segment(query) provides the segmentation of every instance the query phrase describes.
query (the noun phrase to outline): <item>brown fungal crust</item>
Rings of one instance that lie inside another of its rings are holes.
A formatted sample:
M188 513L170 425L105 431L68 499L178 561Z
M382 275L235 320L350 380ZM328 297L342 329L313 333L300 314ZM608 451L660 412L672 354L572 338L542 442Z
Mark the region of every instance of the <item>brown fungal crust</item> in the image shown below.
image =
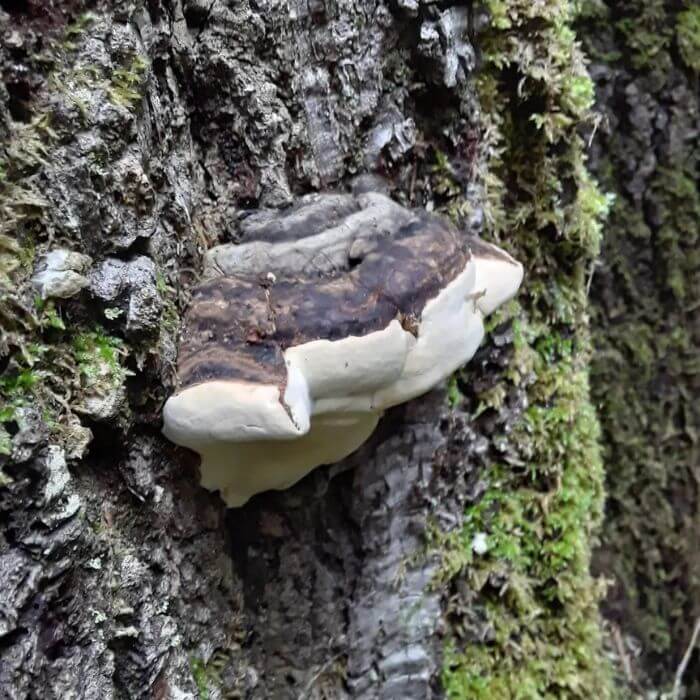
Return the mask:
M257 277L223 276L207 280L196 288L186 317L180 351L178 374L181 388L213 380L237 380L285 386L286 372L283 353L287 348L320 339L337 340L350 336L362 336L386 328L392 320L419 319L426 304L464 270L470 255L466 242L450 224L435 216L417 213L410 224L400 226L392 235L373 239L361 258L350 260L349 269L337 270L333 275L268 280L263 274ZM293 240L303 237L303 215L292 227L271 219L268 212L258 215L258 233L268 241ZM354 209L348 196L341 196L333 210L339 212L330 225L337 225L339 218ZM313 229L318 229L320 213L316 212Z

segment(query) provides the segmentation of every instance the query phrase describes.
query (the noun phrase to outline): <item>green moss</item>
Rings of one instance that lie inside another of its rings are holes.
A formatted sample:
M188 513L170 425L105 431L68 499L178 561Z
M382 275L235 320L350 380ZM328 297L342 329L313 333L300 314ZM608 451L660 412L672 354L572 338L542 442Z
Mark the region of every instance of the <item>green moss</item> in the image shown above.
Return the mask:
M213 690L218 691L217 696L228 697L240 697L240 688L228 687L221 677L224 670L231 662L231 649L217 649L207 662L193 655L190 659L190 668L197 688L199 700L208 700L211 696Z
M79 15L76 20L71 23L66 27L61 44L62 48L67 51L74 51L77 47L77 41L83 36L85 32L96 20L96 16L88 11Z
M110 101L118 105L132 109L143 99L143 91L147 78L149 63L143 56L135 55L127 67L116 69L113 73L107 91Z
M656 67L666 70L670 67L667 51L673 37L673 30L666 20L665 0L645 0L635 4L634 12L622 12L616 23L616 28L622 35L624 42L629 51L628 55L632 66L637 69Z
M48 146L55 137L47 114L33 119L30 123L13 125L0 151L0 169L2 173L0 180L0 293L17 286L17 279L31 271L34 256L34 236L40 228L47 202L38 189L33 175L44 165Z
M210 696L209 689L209 680L206 665L200 658L191 657L190 664L191 671L198 693L199 700L208 700Z
M27 406L35 407L42 413L55 441L61 442L63 426L68 415L81 409L81 401L84 395L105 395L120 388L128 373L121 363L126 351L122 340L105 334L101 329L87 330L77 327L69 334L51 301L40 306L35 322L34 342L23 341L21 352L11 357L6 368L0 375L0 441L4 425L13 421L16 409Z
M678 302L685 301L688 291L688 284L699 265L700 255L693 243L698 242L698 220L700 220L700 203L696 181L691 173L681 168L669 168L659 167L652 182L651 195L659 204L657 219L659 223L657 234L658 239L657 244L663 249L662 268L668 287Z
M650 696L668 693L700 609L700 557L698 553L698 439L700 423L698 348L700 344L700 282L698 160L695 129L686 116L698 112L696 72L700 37L700 11L694 2L665 3L636 0L622 4L609 2L612 14L631 30L613 38L624 57L639 56L640 41L634 32L656 31L657 49L647 60L634 60L616 79L616 94L629 94L630 105L617 114L625 124L625 109L635 110L638 105L654 105L658 122L669 120L663 130L647 136L643 129L630 140L599 134L605 159L596 167L606 187L617 192L606 232L603 265L591 284L593 330L596 350L591 363L591 385L601 421L607 474L608 505L599 565L615 583L608 604L624 635L633 638L640 651L633 672ZM644 182L642 202L631 196L622 178L631 160L645 160L654 166ZM686 697L700 697L697 654L692 657L684 678ZM593 44L609 27L608 19L595 17L581 29ZM658 81L659 67L673 79ZM626 91L625 79L640 92Z
M18 399L31 394L36 384L40 381L40 376L33 370L28 368L0 379L0 389L7 398L14 399Z
M641 641L645 658L657 683L669 682L688 638L694 613L691 602L700 590L700 564L693 543L697 536L694 524L684 513L693 512L698 475L696 451L700 417L693 398L696 393L698 325L692 308L698 308L700 261L697 250L697 222L689 230L685 224L700 220L700 196L683 171L657 170L650 193L659 216L654 233L640 217L629 215L635 206L621 196L612 213L606 256L612 275L610 294L618 301L609 309L602 303L594 314L597 352L592 365L594 390L603 423L607 463L611 465L608 478L610 511L606 527L606 549L613 561L611 570L624 600L628 630ZM648 265L653 255L655 271Z
M491 409L499 410L513 392L527 395L527 407L509 434L498 438L509 446L510 461L503 463L493 449L485 477L490 485L482 499L466 512L463 530L452 534L431 533L433 547L442 554L441 585L455 585L447 607L453 633L447 644L442 685L450 698L613 698L611 672L604 657L598 605L602 586L589 574L591 552L602 519L603 481L599 425L591 402L588 369L591 354L587 286L602 240L602 224L613 199L601 192L587 170L579 126L592 118L593 87L571 27L574 5L564 0L542 2L492 0L486 3L494 20L482 39L484 67L478 79L485 137L479 174L487 196L485 216L488 237L509 249L526 267L526 280L517 301L488 323L490 327L511 317L514 340L512 361L498 383L475 392L466 369L457 381L473 419ZM453 216L460 211L461 203L457 198L446 206ZM474 615L481 633L474 639ZM468 595L456 581L468 582ZM538 108L529 121L522 117ZM450 172L442 163L440 173Z
M42 171L50 161L58 143L66 144L67 135L58 136L52 128L50 106L57 93L68 94L75 85L101 90L106 90L104 78L95 66L75 67L71 53L95 18L85 14L68 28L63 38L52 46L53 73L46 85L49 92L44 103L32 103L34 117L27 123L14 122L0 147L0 321L7 347L0 374L0 453L7 454L10 447L8 425L13 423L17 408L33 405L41 412L51 432L51 439L60 444L64 438L63 429L76 419L72 414L82 409L81 401L86 395L118 390L127 374L122 364L125 351L121 341L92 326L88 318L72 319L64 315L63 301L45 301L35 298L31 283L37 249L44 252L47 239L49 205L40 190ZM127 68L116 72L114 86L118 93L129 99L128 91L141 83L148 67L142 57L135 57ZM63 244L71 242L63 237Z
M88 332L82 332L76 335L73 340L74 355L79 369L89 380L99 373L97 368L106 364L114 374L123 372L119 360L120 355L124 353L124 343L120 339L107 335L103 330L99 329Z
M38 394L43 387L43 383L47 375L45 366L46 359L49 354L49 347L39 343L31 343L23 347L20 357L14 358L7 370L0 375L0 422L8 422L14 419L14 412L17 407L35 404Z
M53 302L50 301L42 308L43 312L40 321L42 326L58 330L66 330L66 327L62 317Z
M530 460L519 471L494 463L486 476L490 485L482 500L466 513L464 528L456 535L436 539L443 556L442 579L466 576L472 590L477 590L495 638L485 645L470 643L458 654L458 636L449 645L444 678L448 698L497 698L590 697L591 692L610 698L609 678L599 652L600 640L596 605L600 587L588 575L591 543L601 520L602 480L598 423L590 401L585 359L568 338L539 336L535 344L537 381L531 393L543 398L527 410L512 439ZM486 536L486 553L475 556L471 547L477 535Z
M461 395L458 386L456 377L452 376L448 382L448 402L452 408L459 404L461 399Z
M677 18L676 31L678 47L683 60L688 67L695 72L700 72L700 6L696 5L692 5L686 10L678 14Z
M93 331L78 333L72 340L73 355L81 388L91 395L100 395L104 396L111 392L119 389L126 379L127 373L120 361L121 357L127 354L125 346L121 339L107 335L101 328Z
M101 67L89 64L66 61L56 66L48 81L50 88L76 107L84 124L89 120L90 102L76 94L80 90L104 90L110 103L133 110L141 103L147 81L150 64L145 56L136 53L126 64L108 73ZM63 48L70 53L76 49L73 39L83 34L80 27ZM94 21L89 16L88 21Z

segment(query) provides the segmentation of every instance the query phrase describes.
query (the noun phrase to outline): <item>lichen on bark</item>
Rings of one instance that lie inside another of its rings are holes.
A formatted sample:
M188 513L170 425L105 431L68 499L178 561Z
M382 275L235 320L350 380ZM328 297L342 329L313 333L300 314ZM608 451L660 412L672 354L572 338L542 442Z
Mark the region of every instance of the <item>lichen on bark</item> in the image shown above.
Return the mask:
M2 6L1 117L10 137L3 142L3 193L12 197L2 261L19 262L3 290L11 310L2 349L3 435L0 562L3 583L1 683L20 697L189 697L244 693L256 697L426 697L438 692L440 595L427 589L436 561L414 562L429 514L456 520L459 494L474 474L466 428L442 422L445 405L440 392L390 415L370 448L348 463L318 472L285 494L267 494L226 520L220 500L197 487L196 461L160 437L160 406L170 390L179 317L198 274L202 249L232 238L234 220L248 205L287 205L295 193L346 186L360 170L380 172L397 200L430 205L432 180L424 153L439 144L468 149L473 92L465 79L473 67L467 8L356 3L279 5L167 0L89 3L62 3L60 8L29 0ZM30 278L57 246L87 255L92 261L66 298L35 301ZM450 436L465 447L435 460ZM458 472L462 483L449 487Z
M0 608L0 686L7 697L193 697L189 652L211 655L216 647L233 644L240 632L236 591L226 550L220 505L196 488L192 470L158 434L159 401L169 385L176 327L171 321L177 304L175 280L181 265L189 264L193 248L186 240L183 211L189 183L174 175L176 154L150 136L155 131L173 144L188 137L173 117L178 97L160 97L157 110L147 104L155 79L141 38L125 9L87 13L82 2L47 4L32 1L2 4L0 11L0 117L2 137L0 156L0 448L0 577L3 593ZM76 251L80 272L53 270L53 285L36 287L31 280L52 251ZM73 284L55 284L60 274L72 275Z

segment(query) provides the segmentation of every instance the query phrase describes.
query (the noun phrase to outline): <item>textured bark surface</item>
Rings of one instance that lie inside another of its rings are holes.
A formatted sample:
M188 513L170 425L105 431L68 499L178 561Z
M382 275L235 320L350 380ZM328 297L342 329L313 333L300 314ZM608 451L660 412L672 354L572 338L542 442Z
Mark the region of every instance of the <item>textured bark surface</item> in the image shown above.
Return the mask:
M244 579L244 594L252 631L247 658L257 670L265 670L258 687L259 697L398 698L426 698L439 695L437 677L441 662L440 625L440 591L430 586L438 560L425 552L425 533L428 516L449 527L459 521L469 487L473 487L475 470L469 467L469 451L450 450L450 443L470 444L466 431L446 416L444 395L437 393L388 413L370 442L342 464L317 471L291 491L256 497L247 506L229 512L228 521L234 537L233 558ZM457 468L461 474L453 483Z
M195 456L171 446L159 435L161 403L172 388L179 315L200 272L203 250L233 237L235 219L242 206L287 204L296 192L343 185L364 169L384 173L397 199L424 205L434 200L422 155L433 146L466 149L474 102L465 80L473 65L465 8L367 2L305 3L152 0L146 3L0 2L0 121L3 131L2 186L2 272L0 539L0 693L11 698L363 697L424 698L440 692L440 593L429 588L436 563L424 550L427 525L458 526L470 479L467 455L480 441L466 438L457 411L447 418L445 396L439 393L390 414L369 446L345 464L317 472L288 493L262 496L227 517L217 497L198 488ZM56 270L46 253L59 247L91 256ZM35 290L30 276L41 268L52 272Z
M11 698L428 698L611 697L596 611L598 590L587 569L602 499L598 425L589 401L588 362L602 419L611 497L599 571L616 579L606 608L618 628L621 686L667 689L698 613L697 400L698 259L697 254L698 17L696 3L488 0L491 21L475 7L413 0L147 0L0 0L0 696ZM173 389L179 320L202 273L205 249L238 241L241 210L288 205L299 194L384 188L400 204L448 210L467 235L485 229L526 264L527 276L511 325L495 319L486 346L448 388L389 412L367 445L344 463L316 471L288 492L259 495L243 508L226 512L218 498L198 487L197 457L160 436L162 403ZM607 204L586 174L579 125L589 118L592 89L570 25L573 5L587 8L580 22L606 122L598 126L592 160L606 189L617 193L602 264L593 275L597 351L589 354L587 288ZM697 654L686 671L689 698L697 693Z
M579 29L589 55L602 119L595 137L591 163L604 188L616 196L591 288L596 351L592 366L593 389L601 417L606 458L608 498L605 531L595 566L613 580L604 608L617 631L617 651L625 656L634 691L669 690L700 613L700 524L698 432L700 428L698 353L700 346L700 223L699 165L700 105L697 79L700 68L700 9L696 3L646 1L590 3ZM700 697L698 655L695 651L685 672L688 697Z

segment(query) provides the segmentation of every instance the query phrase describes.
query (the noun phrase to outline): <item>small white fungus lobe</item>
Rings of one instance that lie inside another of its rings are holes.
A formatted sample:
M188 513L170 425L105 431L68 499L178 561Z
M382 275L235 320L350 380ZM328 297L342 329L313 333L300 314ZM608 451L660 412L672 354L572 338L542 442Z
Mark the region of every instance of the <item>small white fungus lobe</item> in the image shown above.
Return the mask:
M488 545L486 532L479 532L474 535L471 545L472 549L474 553L480 556L486 554L489 548Z

